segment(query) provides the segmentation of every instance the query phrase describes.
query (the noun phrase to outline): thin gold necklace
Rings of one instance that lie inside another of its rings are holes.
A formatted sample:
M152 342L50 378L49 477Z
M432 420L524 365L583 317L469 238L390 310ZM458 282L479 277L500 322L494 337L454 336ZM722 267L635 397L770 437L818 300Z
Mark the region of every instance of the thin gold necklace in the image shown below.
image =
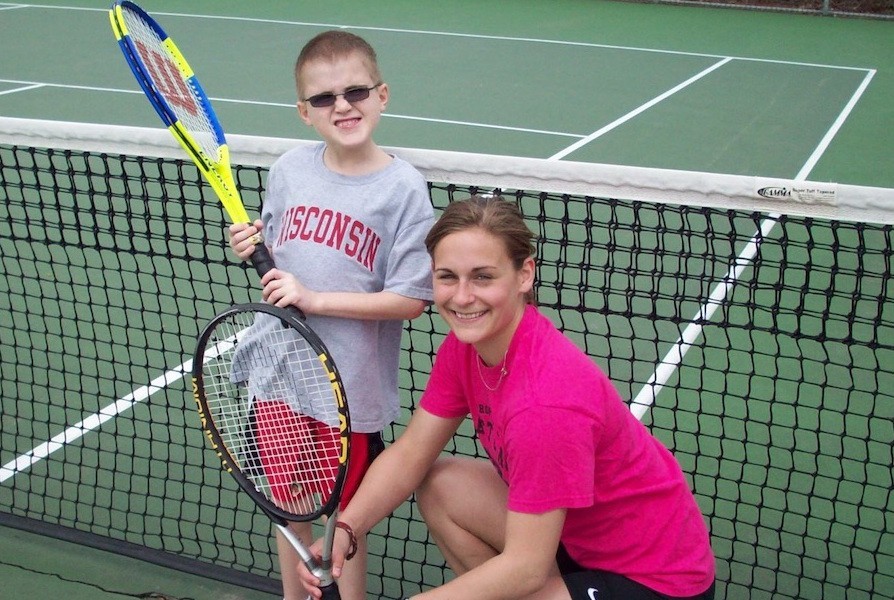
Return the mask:
M506 361L508 353L508 348L500 364L501 366L499 377L493 388L487 382L483 374L481 366L483 359L479 356L476 362L480 379L487 390L492 391L496 391L500 386L504 378L508 373L506 366Z

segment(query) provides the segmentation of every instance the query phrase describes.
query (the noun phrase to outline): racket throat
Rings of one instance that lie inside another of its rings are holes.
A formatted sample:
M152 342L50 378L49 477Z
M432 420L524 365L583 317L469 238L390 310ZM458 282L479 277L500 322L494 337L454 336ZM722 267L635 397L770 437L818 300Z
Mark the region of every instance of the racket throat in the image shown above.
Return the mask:
M322 564L312 555L307 550L288 526L277 523L276 525L279 530L296 551L310 572L320 580L320 587L325 587L334 583L334 579L331 574L331 550L325 550ZM326 548L331 548L331 545L327 545Z

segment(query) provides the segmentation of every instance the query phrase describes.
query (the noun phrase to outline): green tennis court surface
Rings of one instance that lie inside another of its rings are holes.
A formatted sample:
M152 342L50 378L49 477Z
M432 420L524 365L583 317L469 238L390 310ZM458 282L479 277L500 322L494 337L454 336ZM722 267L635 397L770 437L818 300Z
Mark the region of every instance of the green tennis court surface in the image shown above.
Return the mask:
M714 536L721 598L880 598L892 596L891 471L894 434L890 225L783 216L556 194L527 189L516 196L541 238L540 303L604 369L685 467ZM332 25L355 25L378 49L394 98L377 140L391 145L894 187L890 152L892 24L610 3L555 3L548 8L522 1L510 15L479 2L477 19L460 16L464 3L442 5L427 17L399 1L376 9L307 6L299 15L291 3L146 3L186 52L232 132L290 137L308 136L294 116L291 64L303 38ZM275 574L267 523L221 471L196 422L184 370L199 326L221 307L252 297L252 274L229 260L219 210L203 206L199 173L179 163L12 150L2 145L5 211L0 222L0 328L3 338L1 493L5 514L35 519L232 569L252 586ZM159 127L118 54L102 7L80 2L86 10L0 3L0 25L18 34L0 38L0 112L5 116ZM442 563L410 504L380 528L372 544L370 593L392 598L443 579ZM408 410L424 385L444 324L426 314L408 327L400 386ZM250 210L259 204L264 172L246 168L238 174ZM436 204L467 192L433 180ZM454 451L477 454L469 431ZM689 346L678 340L693 327L697 337ZM727 275L740 258L743 271Z
M319 6L278 1L249 5L234 1L144 2L144 7L158 17L195 66L229 133L305 138L313 133L297 120L291 69L303 40L328 27L349 27L370 39L377 51L393 96L377 138L380 144L550 158L585 140L585 145L561 158L714 172L795 177L819 147L823 154L810 175L816 180L894 188L894 162L888 149L894 127L891 22L810 18L800 15L664 7L606 2L514 2L511 12L497 4L454 1L423 9L410 0L374 4L332 2ZM4 29L17 33L0 39L0 112L5 116L158 127L157 117L145 104L116 48L104 5L84 1L0 4ZM844 121L829 144L822 142L840 117Z

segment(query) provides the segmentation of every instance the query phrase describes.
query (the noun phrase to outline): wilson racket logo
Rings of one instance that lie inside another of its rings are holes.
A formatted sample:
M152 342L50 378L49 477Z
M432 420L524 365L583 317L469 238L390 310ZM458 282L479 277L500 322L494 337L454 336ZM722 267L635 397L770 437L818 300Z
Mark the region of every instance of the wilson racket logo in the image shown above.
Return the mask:
M153 82L168 102L173 105L188 112L191 116L197 116L202 113L195 101L193 93L183 78L179 69L169 57L147 46L139 40L135 40L135 45L146 67L150 71Z

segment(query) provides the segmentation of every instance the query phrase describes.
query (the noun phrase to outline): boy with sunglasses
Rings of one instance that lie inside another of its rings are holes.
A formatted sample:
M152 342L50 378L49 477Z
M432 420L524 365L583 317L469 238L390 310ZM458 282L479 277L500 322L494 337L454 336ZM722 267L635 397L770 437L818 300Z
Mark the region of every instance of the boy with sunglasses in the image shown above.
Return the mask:
M374 50L364 39L344 31L327 31L310 40L300 52L295 68L299 117L322 137L323 143L310 147L300 147L285 153L270 169L260 221L230 226L230 245L239 258L247 261L253 249L252 238L260 231L277 266L262 279L264 301L280 306L294 305L306 314L309 325L317 331L335 358L344 381L351 413L352 451L342 504L346 506L371 462L384 448L381 432L399 415L398 362L403 321L420 315L432 298L430 263L423 240L435 220L425 180L410 164L383 151L371 138L389 99L389 86L382 80ZM356 553L338 582L344 600L366 599L366 544L363 538L356 540ZM298 557L287 540L276 534L285 600L303 600L306 596L298 578ZM294 524L295 533L308 542L313 540L309 524Z

